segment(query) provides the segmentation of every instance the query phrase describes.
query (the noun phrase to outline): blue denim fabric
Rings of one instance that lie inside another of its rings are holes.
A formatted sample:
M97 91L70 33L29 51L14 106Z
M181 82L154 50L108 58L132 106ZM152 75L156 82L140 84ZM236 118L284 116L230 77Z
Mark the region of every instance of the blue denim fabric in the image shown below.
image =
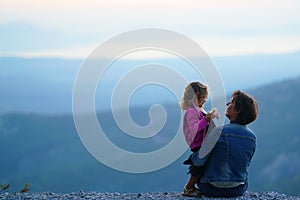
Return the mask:
M198 183L198 186L202 194L207 197L211 197L215 198L222 197L228 197L226 198L233 197L242 196L246 191L248 187L248 183L246 181L246 183L233 188L218 188L208 183Z
M218 127L221 131L220 136L214 147L207 156L203 158L199 158L198 154L199 152L193 154L192 159L193 163L197 166L207 163L207 167L203 177L201 179L201 183L222 182L247 182L248 170L249 165L252 158L254 154L256 147L256 137L254 133L246 126L241 125L233 123L231 123L222 127Z

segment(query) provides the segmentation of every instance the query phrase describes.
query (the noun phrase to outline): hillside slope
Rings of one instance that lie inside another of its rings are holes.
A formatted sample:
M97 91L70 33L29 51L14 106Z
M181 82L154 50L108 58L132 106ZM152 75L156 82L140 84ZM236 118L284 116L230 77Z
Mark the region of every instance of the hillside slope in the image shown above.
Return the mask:
M188 177L186 166L182 166L182 161L188 156L188 152L170 166L158 171L144 174L130 174L117 171L109 168L99 162L90 155L82 144L77 134L71 114L65 115L50 115L18 113L0 115L0 156L1 160L0 171L0 184L11 183L13 187L20 188L25 183L32 183L32 192L42 192L46 191L57 192L70 192L82 190L87 191L110 192L117 192L181 191ZM299 102L300 92L300 78L284 81L249 91L259 101L259 117L251 127L256 133L258 140L258 144L254 159L250 168L249 181L249 191L276 191L287 194L300 195L300 148L300 135L299 120L300 106ZM134 141L128 136L118 136L117 133L123 133L110 121L112 118L111 113L99 113L99 116L106 120L105 125L107 132L111 133L110 138L123 147L129 150L134 147L141 152L159 148L166 144L173 136L169 134L175 130L176 117L180 111L177 105L168 105L167 110L170 114L163 133L158 138L145 142ZM144 108L134 108L135 118L144 124L149 118Z
M299 148L300 142L300 131L299 120L300 106L299 102L300 94L300 78L288 80L269 85L264 87L249 91L252 94L256 97L259 103L259 117L252 127L256 132L258 140L258 146L253 163L251 167L252 187L254 190L261 191L273 189L274 190L291 194L300 194L300 173L299 169L300 165L300 152Z

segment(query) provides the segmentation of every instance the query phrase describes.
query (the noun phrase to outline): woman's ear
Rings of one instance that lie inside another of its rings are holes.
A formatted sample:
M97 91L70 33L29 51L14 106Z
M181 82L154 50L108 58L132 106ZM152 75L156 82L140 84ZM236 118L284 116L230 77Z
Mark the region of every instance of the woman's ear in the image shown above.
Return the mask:
M242 111L240 110L235 108L233 109L236 114L238 114Z
M233 105L233 109L234 113L238 114L242 111L240 109L236 107L235 102Z

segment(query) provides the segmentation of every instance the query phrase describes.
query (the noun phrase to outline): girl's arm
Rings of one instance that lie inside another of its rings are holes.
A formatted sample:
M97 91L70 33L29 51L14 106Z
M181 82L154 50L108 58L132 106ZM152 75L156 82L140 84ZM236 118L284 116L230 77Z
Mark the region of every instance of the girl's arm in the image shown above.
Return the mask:
M204 129L209 125L209 121L208 123L201 113L200 117L201 117L199 120L199 114L197 110L193 108L189 108L191 109L187 109L186 113L187 117L187 121L190 131L195 134L199 131Z

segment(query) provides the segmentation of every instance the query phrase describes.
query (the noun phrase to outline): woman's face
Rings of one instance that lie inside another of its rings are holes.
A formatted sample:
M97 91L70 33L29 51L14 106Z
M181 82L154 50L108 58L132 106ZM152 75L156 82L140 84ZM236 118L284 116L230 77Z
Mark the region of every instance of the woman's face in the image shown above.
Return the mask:
M231 122L235 120L239 112L234 109L235 105L234 100L232 97L231 101L226 104L227 105L226 116L230 121Z

